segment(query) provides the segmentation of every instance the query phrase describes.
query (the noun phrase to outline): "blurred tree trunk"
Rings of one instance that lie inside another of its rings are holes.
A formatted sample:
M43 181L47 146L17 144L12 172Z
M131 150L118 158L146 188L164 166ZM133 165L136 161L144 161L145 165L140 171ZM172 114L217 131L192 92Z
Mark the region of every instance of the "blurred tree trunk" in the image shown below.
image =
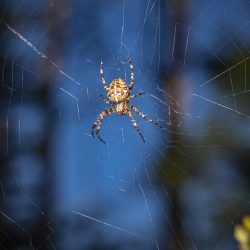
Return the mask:
M172 111L170 116L171 126L168 140L171 142L171 146L168 150L168 161L164 165L165 180L171 201L169 202L170 210L169 214L170 220L170 224L173 230L170 231L170 237L167 242L169 249L178 250L188 248L188 240L184 231L185 227L182 226L183 221L181 207L179 196L181 187L183 182L183 174L180 170L186 159L183 159L177 151L175 147L179 147L177 142L181 140L179 136L180 128L180 118L178 114ZM188 35L187 14L190 7L188 0L166 0L166 3L171 10L176 20L172 27L173 38L172 64L165 80L165 88L168 95L179 101L183 99L184 93L183 84L181 74L181 67L185 64L186 44ZM171 103L171 108L178 111L179 108L176 103Z
M14 130L19 126L13 123L18 119L12 119L13 114L11 112L6 116L11 96L22 99L23 91L19 85L17 91L13 92L13 89L8 80L14 77L13 81L20 80L20 72L21 67L15 65L15 61L9 58L0 57L1 72L0 79L2 80L1 85L2 94L0 100L0 120L0 138L2 147L0 157L0 197L1 201L0 206L0 211L4 211L5 217L1 213L0 220L0 249L28 249L32 246L35 249L52 249L54 240L50 237L54 236L50 222L50 212L53 207L53 189L54 177L50 154L51 150L51 138L54 133L55 110L53 106L54 104L51 88L55 87L49 83L55 83L58 72L48 61L38 57L41 62L39 75L42 86L31 90L26 86L25 91L36 98L30 98L26 105L34 107L42 118L41 133L34 139L38 140L38 147L26 150L25 154L33 156L38 159L42 159L42 168L40 172L38 183L32 181L32 186L28 186L27 195L32 192L38 199L37 204L32 204L32 197L25 199L28 207L32 207L32 211L35 210L35 216L32 212L25 221L21 217L22 221L20 228L15 223L15 219L7 219L7 216L13 217L13 211L11 202L18 204L21 195L26 195L17 182L13 188L14 179L20 183L19 176L13 176L11 165L12 161L24 152L20 152L20 148L17 144L17 138L13 138L13 134L19 134ZM43 35L42 39L47 41L48 46L44 52L52 61L59 65L63 57L63 47L65 39L65 26L67 26L70 0L54 0L52 6L51 1L46 2L47 20L47 26L50 29ZM5 22L18 29L17 23L22 23L22 20L12 20L11 24L7 19L8 9L4 3L5 15L1 17ZM26 138L22 137L21 146L30 141ZM11 103L10 111L16 104L20 109L20 102ZM0 33L10 31L1 26ZM23 167L21 161L18 161L18 167ZM24 19L26 14L24 10L23 16L19 17ZM6 119L9 120L9 126L6 125ZM42 20L38 19L39 26ZM15 215L18 219L18 210ZM10 195L12 202L8 201ZM25 230L20 230L21 225ZM34 53L31 49L29 53ZM19 39L15 37L11 39ZM6 137L9 133L9 138ZM6 42L6 49L8 45ZM15 77L15 71L17 76Z
M56 84L56 79L59 74L59 72L53 67L50 66L52 65L45 60L41 64L41 71L43 86L40 92L42 106L46 117L46 123L45 125L46 131L44 131L44 139L41 144L41 153L45 159L44 168L44 190L43 192L46 196L44 207L48 213L48 222L52 221L52 218L50 218L50 211L53 211L53 207L54 193L55 171L54 166L50 160L54 157L50 155L51 149L51 144L54 136L55 130L55 117L56 111L54 105L55 101L53 99L53 89L55 86L49 84L51 83ZM54 62L58 65L62 65L63 57L63 52L66 35L66 29L70 12L70 8L71 0L54 0L52 5L50 5L50 1L46 4L51 7L47 13L47 19L46 21L49 28L47 35L48 43L46 50L46 55ZM56 239L48 239L46 250L47 249L51 248L51 241L53 245L53 243ZM52 234L51 229L48 233ZM56 237L55 232L52 236Z

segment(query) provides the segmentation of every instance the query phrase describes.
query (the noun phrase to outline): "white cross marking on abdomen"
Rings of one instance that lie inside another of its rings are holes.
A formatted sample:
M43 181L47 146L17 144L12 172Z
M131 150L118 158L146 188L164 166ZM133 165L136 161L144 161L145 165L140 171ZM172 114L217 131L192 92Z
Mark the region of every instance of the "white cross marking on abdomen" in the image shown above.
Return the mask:
M115 84L114 89L115 100L118 102L117 91L117 86Z

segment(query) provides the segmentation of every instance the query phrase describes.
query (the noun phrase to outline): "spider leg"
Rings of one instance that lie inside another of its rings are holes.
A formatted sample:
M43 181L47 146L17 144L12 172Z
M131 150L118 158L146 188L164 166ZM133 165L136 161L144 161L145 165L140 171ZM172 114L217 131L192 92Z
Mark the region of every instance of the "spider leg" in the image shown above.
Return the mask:
M130 108L143 118L156 125L161 128L163 128L163 127L153 120L148 117L146 116L148 115L146 115L142 112L137 109L139 108L134 107L136 106L130 105Z
M101 142L106 143L100 136L100 128L102 124L102 122L105 116L112 114L114 112L113 108L111 108L106 110L102 112L101 112L96 121L92 126L92 135L94 138L94 129L95 131L97 136L100 140Z
M130 68L130 79L129 90L131 93L132 88L133 90L134 80L134 69L131 59L128 59L128 61Z
M144 143L145 143L145 140L139 128L139 127L136 122L131 112L131 111L128 110L127 113L131 119L133 125L141 137Z
M101 93L100 95L101 99L108 105L112 105L112 102L105 99L103 95Z
M142 95L146 93L145 92L141 92L136 94L135 94L129 97L129 101L130 100L134 98Z
M101 61L100 66L100 72L101 80L103 84L106 91L108 92L108 87L105 80L104 76L103 65L103 61Z

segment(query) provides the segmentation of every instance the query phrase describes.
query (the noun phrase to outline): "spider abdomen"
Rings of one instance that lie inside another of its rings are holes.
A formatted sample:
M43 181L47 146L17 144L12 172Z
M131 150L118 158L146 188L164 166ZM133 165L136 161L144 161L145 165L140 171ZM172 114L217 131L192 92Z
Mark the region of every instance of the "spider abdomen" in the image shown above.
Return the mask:
M120 78L112 81L108 89L108 93L107 93L110 100L115 103L119 103L123 102L127 99L129 91L128 92L128 88L125 82Z

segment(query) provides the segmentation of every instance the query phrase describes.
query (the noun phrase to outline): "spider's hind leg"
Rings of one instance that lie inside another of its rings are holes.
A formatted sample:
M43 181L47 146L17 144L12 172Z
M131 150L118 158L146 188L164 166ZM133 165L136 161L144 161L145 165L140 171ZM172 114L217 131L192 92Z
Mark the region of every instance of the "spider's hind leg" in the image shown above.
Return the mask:
M145 92L141 92L130 96L129 99L130 100L134 98L145 94Z
M108 92L108 87L105 80L104 75L103 65L103 61L101 59L100 68L100 72L101 80L103 84L105 90Z
M103 95L101 93L100 95L101 99L108 105L112 105L112 102L105 99Z
M128 61L130 68L130 78L129 91L131 92L133 88L134 84L134 68L131 60L129 57Z

